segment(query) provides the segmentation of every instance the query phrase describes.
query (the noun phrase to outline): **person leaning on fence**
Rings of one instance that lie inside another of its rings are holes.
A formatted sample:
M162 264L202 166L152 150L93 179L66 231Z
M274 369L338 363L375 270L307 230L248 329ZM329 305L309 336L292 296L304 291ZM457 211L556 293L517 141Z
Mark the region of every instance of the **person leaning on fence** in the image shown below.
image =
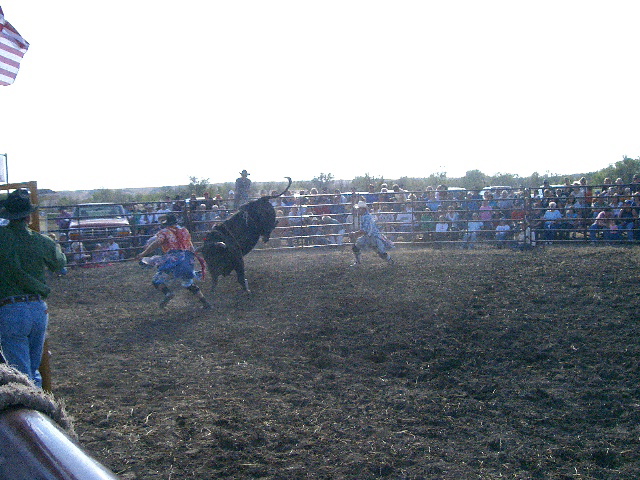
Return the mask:
M613 220L613 215L609 210L604 209L597 214L594 222L589 227L589 237L591 242L594 243L599 240L603 240L609 242L612 240L610 225ZM602 232L602 236L598 235L598 232Z
M456 205L448 205L445 215L447 222L449 222L449 229L452 234L452 239L458 239L458 238L455 232L459 232L461 229L461 218L460 214L456 209Z
M493 231L494 227L493 222L494 215L493 208L490 203L489 194L482 201L479 210L480 221L483 221L483 231Z
M107 261L119 261L124 259L124 256L119 245L115 239L111 238L108 242L107 251Z
M325 215L320 218L324 227L323 231L324 235L328 237L329 244L343 245L343 237L345 233L345 228L343 224L337 219L328 215Z
M390 264L394 263L387 250L394 247L393 242L388 239L379 229L374 218L368 211L367 204L363 201L359 201L354 207L356 214L360 216L360 230L351 233L350 237L355 239L352 249L355 257L355 261L352 266L360 265L361 261L361 251L369 247L373 248L379 256Z
M511 214L514 204L514 199L509 190L501 190L500 196L497 200L498 208L502 217L510 218Z
M622 229L626 234L626 238L627 242L633 242L636 236L635 232L638 219L638 209L634 205L632 200L625 200L618 215L619 222Z
M510 218L513 223L517 224L522 221L524 221L526 213L525 209L524 200L521 198L514 199L513 209L512 207Z
M0 206L0 218L9 219L9 225L0 228L0 331L0 344L5 357L9 364L25 374L38 386L42 387L42 380L39 371L48 321L48 312L45 300L51 291L46 282L45 269L63 274L66 264L66 257L57 243L49 237L29 229L28 224L30 216L35 210L27 190L19 189L10 193Z
M161 219L161 230L156 234L156 238L135 258L139 261L157 249L161 247L163 254L152 281L153 286L163 292L164 298L159 305L164 308L175 295L166 284L167 280L172 276L183 281L181 285L194 294L206 309L211 308L200 289L194 282L196 276L194 271L195 251L189 231L185 228L177 224L177 217L173 214L168 214Z
M168 202L164 202L159 205L157 211L156 209L156 214L157 218L160 218L160 216L172 213L171 206L172 205Z
M364 195L364 197L369 204L379 201L379 195L376 191L376 188L374 184L369 184L368 189L368 190Z
M390 205L382 203L378 203L379 208L376 217L376 222L379 228L382 232L387 233L395 230L394 229L393 226L395 222L395 214L390 209ZM346 221L342 223L347 223Z
M66 210L65 207L60 207L58 211L58 216L56 219L56 223L58 227L58 232L60 236L61 243L65 243L68 239L68 233L70 224L72 217L72 213Z
M536 232L524 221L518 223L515 238L515 242L512 244L514 249L519 250L530 250L536 246Z
M287 223L289 227L287 234L287 242L289 247L295 246L295 244L304 244L305 240L306 230L305 232L306 226L302 214L300 211L301 206L295 205L291 207L287 216Z
M467 219L472 219L474 213L479 211L482 200L482 198L477 190L470 190L465 197L462 203L462 209L466 214Z
M140 243L144 243L147 239L153 235L157 228L158 224L158 217L152 204L148 204L144 206L144 212L140 216L138 220L138 232L141 236Z
M495 237L497 244L497 248L503 248L510 243L511 235L511 226L503 216L499 221L495 229Z
M435 240L434 248L442 248L443 244L449 241L450 237L450 225L446 218L445 214L440 214L436 223L435 224L435 230L433 236L434 242Z
M67 260L70 265L82 265L89 261L91 257L90 253L86 249L83 243L78 241L69 243L65 249L65 253L67 257Z
M480 220L479 213L475 212L472 215L472 220L467 222L467 228L463 236L462 248L474 249L477 239L479 232L481 232L483 228L483 222Z
M329 208L330 215L341 223L344 223L347 215L346 205L344 199L339 190L336 190L334 194L331 196Z
M552 201L548 203L548 208L545 212L543 216L544 222L545 236L545 240L549 242L556 240L558 231L561 226L561 222L563 218L562 213L557 208L557 203Z
M579 220L578 215L573 207L574 206L570 206L565 209L565 214L562 222L560 225L560 233L563 238L568 239L576 239L576 232L579 227Z
M395 217L395 229L396 233L394 237L393 237L396 241L401 238L405 241L410 241L413 237L413 232L414 228L413 223L414 216L409 203L405 202L400 208L400 210Z

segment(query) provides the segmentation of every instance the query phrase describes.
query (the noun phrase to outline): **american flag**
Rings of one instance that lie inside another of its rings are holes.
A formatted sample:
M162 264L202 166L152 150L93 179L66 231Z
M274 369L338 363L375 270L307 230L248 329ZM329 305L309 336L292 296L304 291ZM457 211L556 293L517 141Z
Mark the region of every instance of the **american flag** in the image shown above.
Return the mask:
M15 28L10 23L6 21L1 6L0 9L0 85L5 86L13 83L18 73L20 63L29 46L28 42L22 38Z

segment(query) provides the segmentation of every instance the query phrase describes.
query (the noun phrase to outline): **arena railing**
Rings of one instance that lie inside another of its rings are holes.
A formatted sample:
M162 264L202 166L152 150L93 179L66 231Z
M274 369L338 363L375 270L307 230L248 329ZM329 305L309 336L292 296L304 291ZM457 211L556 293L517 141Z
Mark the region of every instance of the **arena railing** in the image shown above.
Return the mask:
M483 226L473 244L486 247L520 246L537 246L551 244L584 244L589 242L612 244L635 244L640 238L637 217L622 227L620 218L613 222L618 224L618 230L602 229L590 229L598 211L604 208L614 211L620 208L604 201L615 196L634 201L634 211L640 210L640 194L633 196L640 184L625 184L612 187L622 192L602 194L603 189L611 186L595 185L567 186L551 188L508 188L475 190L493 194L491 214L480 209L483 198L470 197L468 192L450 194L445 191L421 192L417 191L376 193L379 197L372 202L370 192L284 196L273 200L279 223L272 235L269 244L258 243L257 249L282 249L341 246L353 243L351 232L358 230L358 217L352 214L352 205L361 199L366 199L371 210L377 217L380 230L397 244L404 244L466 247L471 233L467 228L475 212L482 216ZM136 221L142 213L132 209L133 204L126 204L131 228L130 247L121 248L119 258L110 257L107 250L88 249L75 259L68 240L64 239L64 231L55 226L60 217L53 210L61 207L48 207L41 211L47 231L57 236L69 255L71 265L78 264L91 265L121 261L135 256L160 227L157 210L165 202L145 202L134 205L151 205L157 216L155 221L148 225L141 225ZM178 211L179 222L189 229L196 245L202 244L207 231L234 213L232 209L224 206L216 211ZM565 194L569 189L584 192L576 198L584 198L588 203L574 205L574 216L557 221L552 230L544 216L548 203L554 201L564 209L569 195ZM511 228L504 239L497 239L496 228L503 215ZM95 239L107 243L110 237ZM502 196L502 190L507 192L506 198L495 198Z

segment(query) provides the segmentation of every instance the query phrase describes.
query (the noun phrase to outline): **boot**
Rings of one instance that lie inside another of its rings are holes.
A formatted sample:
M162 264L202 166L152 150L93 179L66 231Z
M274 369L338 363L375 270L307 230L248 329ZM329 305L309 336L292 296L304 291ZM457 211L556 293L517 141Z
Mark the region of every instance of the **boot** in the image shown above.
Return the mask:
M170 291L168 287L166 285L162 284L154 284L155 289L160 289L164 295L164 299L160 302L159 307L164 308L174 296L174 293Z
M168 291L163 295L165 295L163 300L160 302L159 306L162 308L166 307L166 306L174 296L174 293L170 291Z
M391 257L388 253L384 252L386 253L379 253L380 258L381 258L386 261L389 265L393 265L394 263L393 259Z
M195 295L203 306L203 308L208 310L212 308L208 301L205 298L199 287L196 285L192 285L186 288Z
M198 300L202 303L203 307L203 309L208 310L210 310L212 307L210 303L206 300L202 294L201 295Z
M355 262L349 266L356 267L354 266L359 266L361 263L360 257L361 255L360 249L354 245L352 248L355 258Z

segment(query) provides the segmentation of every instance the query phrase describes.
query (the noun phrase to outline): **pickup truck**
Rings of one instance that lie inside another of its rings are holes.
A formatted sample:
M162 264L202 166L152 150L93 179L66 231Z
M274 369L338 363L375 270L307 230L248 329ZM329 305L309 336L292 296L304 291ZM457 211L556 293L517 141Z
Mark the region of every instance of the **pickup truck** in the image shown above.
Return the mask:
M132 230L123 206L119 204L103 203L86 203L75 206L69 225L68 236L70 242L82 242L86 249L91 250L99 243L103 244L114 238L126 256L133 244Z

